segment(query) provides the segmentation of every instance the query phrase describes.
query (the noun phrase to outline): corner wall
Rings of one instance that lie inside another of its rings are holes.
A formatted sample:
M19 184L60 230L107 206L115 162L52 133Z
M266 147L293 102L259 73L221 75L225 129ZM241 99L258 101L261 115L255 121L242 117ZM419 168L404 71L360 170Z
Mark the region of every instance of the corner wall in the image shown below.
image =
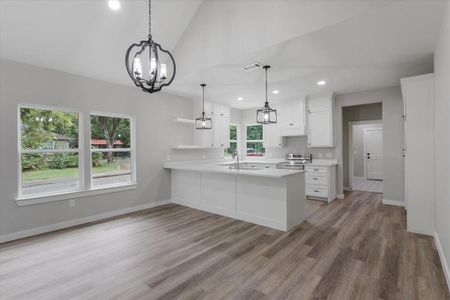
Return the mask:
M450 261L450 189L449 181L450 175L450 120L449 116L450 110L450 4L448 4L446 10L446 15L444 19L435 53L434 63L435 67L435 147L436 151L435 158L435 164L436 168L435 173L435 215L435 225L437 238L436 240L441 259L447 279L448 284L450 285L449 265Z
M98 215L104 215L116 211L126 211L134 207L148 206L157 201L167 200L171 198L170 181L170 172L163 168L163 163L173 144L191 144L193 139L191 128L178 126L171 120L175 117L192 118L193 110L192 100L162 93L151 94L145 93L136 88L129 87L6 60L0 60L0 236L7 235L40 227L53 225ZM87 114L92 111L129 114L136 118L137 185L137 189L76 199L76 207L69 208L68 200L37 204L19 207L16 203L18 169L17 164L18 157L17 148L17 108L20 103L38 104L66 108L72 108Z

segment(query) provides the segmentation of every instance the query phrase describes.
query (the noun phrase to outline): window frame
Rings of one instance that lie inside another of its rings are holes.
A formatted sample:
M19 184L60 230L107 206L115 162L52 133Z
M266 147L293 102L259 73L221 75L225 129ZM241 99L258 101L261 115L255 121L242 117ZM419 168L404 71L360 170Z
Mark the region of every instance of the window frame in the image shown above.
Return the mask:
M266 152L264 151L263 155L261 156L248 156L247 148L247 144L250 142L259 143L260 141L263 145L264 150L265 150L263 140L264 139L258 140L248 140L247 137L248 136L247 133L248 127L253 126L261 126L264 133L264 127L262 124L254 123L250 123L245 125L245 157L247 158L258 159L263 158L266 156Z
M135 122L134 117L126 114L110 113L101 112L95 111L90 111L88 121L89 125L88 128L89 154L87 159L89 163L88 168L88 181L87 186L89 186L90 190L95 190L107 188L111 188L123 186L133 185L137 185L136 174L136 159ZM91 138L91 115L118 118L129 119L130 125L130 148L121 148L111 149L108 151L103 150L105 149L92 149L90 144ZM92 154L96 152L109 152L130 152L131 160L130 158L131 170L131 182L120 184L102 185L94 188L93 181Z
M233 139L229 138L230 145L229 149L231 146L231 142L236 142L236 148L239 153L240 157L241 155L241 133L240 124L238 123L230 123L229 125L229 134L231 129L230 128L232 126L236 126L236 135L237 139L235 140L231 140ZM225 156L225 158L229 158L232 156ZM226 151L229 148L225 148Z
M85 112L71 108L48 105L21 103L17 106L16 134L17 138L16 144L17 146L16 156L17 154L17 187L16 202L20 206L84 197L95 195L124 191L137 188L136 153L136 130L135 126L136 122L135 117L131 115L115 113L109 113L94 111ZM123 184L105 185L93 187L91 177L92 171L91 138L90 115L97 115L110 117L125 118L130 119L130 148L125 149L129 149L131 157L131 181ZM21 108L48 110L78 114L78 149L70 149L64 150L60 149L22 150L21 113ZM23 178L22 177L22 154L31 153L78 153L78 175L79 183L77 189L37 194L24 195L22 191Z

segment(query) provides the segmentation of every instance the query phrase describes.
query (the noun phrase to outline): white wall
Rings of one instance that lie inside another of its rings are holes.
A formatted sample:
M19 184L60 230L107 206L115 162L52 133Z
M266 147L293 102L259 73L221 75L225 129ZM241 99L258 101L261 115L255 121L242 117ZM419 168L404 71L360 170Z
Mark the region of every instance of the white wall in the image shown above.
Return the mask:
M112 211L124 209L156 201L170 199L170 172L163 169L163 163L173 144L192 144L192 129L172 123L173 116L192 118L193 112L192 101L187 99L162 93L151 94L145 93L136 88L118 85L92 79L0 59L0 215L0 236L25 230ZM69 209L68 200L20 207L14 202L17 191L17 107L19 103L41 104L75 109L87 114L91 111L96 111L129 114L136 117L137 171L138 189L77 199L77 206Z
M386 88L349 94L336 95L336 116L335 120L336 138L336 154L338 161L338 193L343 193L344 172L343 163L344 159L343 146L343 107L382 102L382 115L384 132L383 133L384 175L384 199L403 202L403 187L404 183L403 176L403 159L402 155L403 143L403 121L402 117L403 109L403 103L400 86Z
M436 173L435 193L436 201L436 214L435 218L436 232L439 238L441 246L447 262L447 269L450 262L450 189L449 181L450 175L450 132L450 120L449 116L450 108L450 4L448 4L446 14L440 34L440 36L435 53L435 133L436 153L435 157ZM449 282L450 278L446 277Z

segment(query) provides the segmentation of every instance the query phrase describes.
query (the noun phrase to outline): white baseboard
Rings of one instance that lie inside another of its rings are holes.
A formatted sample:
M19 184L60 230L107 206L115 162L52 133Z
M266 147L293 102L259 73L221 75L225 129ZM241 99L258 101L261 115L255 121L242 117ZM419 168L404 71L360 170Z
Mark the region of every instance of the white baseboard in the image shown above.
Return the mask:
M383 199L382 202L383 204L388 205L399 206L404 207L404 203L403 201L393 200Z
M344 199L345 195L343 194L338 194L335 196L339 199Z
M435 231L434 236L434 238L438 252L444 272L447 283L447 287L449 288L450 291L450 271L449 266L446 259L442 246L440 242L438 234Z
M0 236L0 243L3 243L19 239L33 236L75 226L100 220L118 216L163 205L171 203L171 200L164 200L127 208L119 210L108 212L103 213L91 216L81 218L58 223L44 226L27 230L17 232Z

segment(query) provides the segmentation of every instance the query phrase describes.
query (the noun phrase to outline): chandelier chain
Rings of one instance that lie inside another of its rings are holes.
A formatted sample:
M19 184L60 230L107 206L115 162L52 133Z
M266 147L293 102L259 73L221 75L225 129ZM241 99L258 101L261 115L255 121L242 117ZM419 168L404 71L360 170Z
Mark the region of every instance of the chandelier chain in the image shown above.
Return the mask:
M151 27L151 0L148 0L148 15L149 13L148 26L149 38L151 39L152 36L151 31L152 28Z

